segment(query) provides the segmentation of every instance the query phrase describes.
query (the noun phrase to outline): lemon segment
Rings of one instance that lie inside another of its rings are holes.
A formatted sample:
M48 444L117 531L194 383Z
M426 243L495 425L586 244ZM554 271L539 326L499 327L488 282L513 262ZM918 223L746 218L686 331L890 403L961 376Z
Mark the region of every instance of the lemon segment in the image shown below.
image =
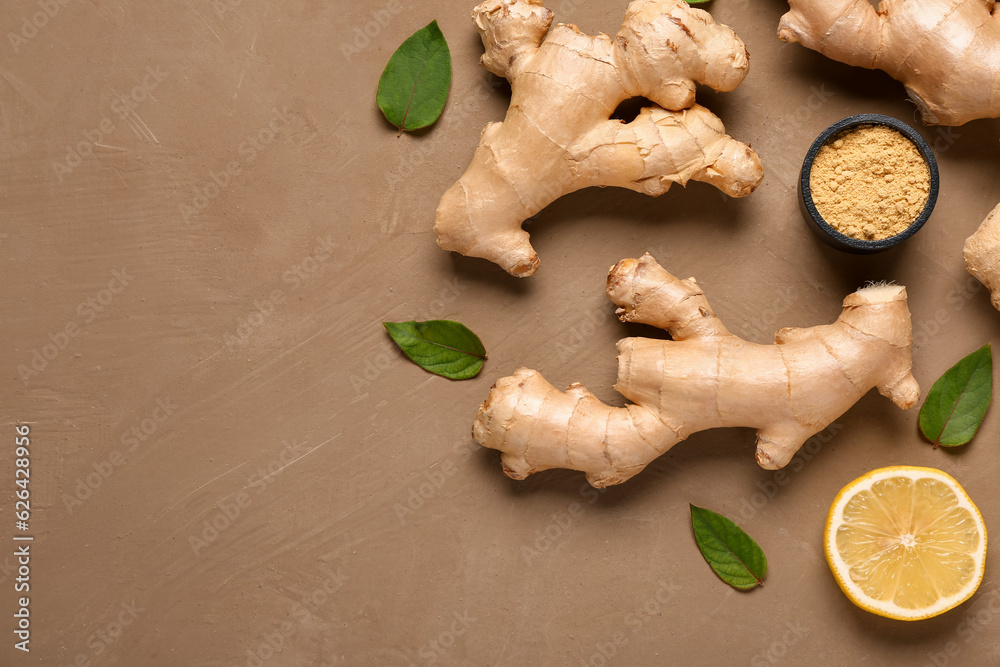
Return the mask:
M962 603L973 594L981 582L984 574L987 534L981 514L964 490L952 477L936 469L907 466L897 466L875 470L851 482L837 496L829 512L824 538L827 561L841 589L856 605L873 613L900 620L918 620L938 615Z

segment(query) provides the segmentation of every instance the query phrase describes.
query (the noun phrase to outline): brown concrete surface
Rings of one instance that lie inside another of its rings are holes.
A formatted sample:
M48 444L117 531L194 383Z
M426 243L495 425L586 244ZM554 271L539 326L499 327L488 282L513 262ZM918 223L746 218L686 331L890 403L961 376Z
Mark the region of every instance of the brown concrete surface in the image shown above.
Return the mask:
M730 329L764 343L777 328L832 322L844 295L870 279L906 284L916 328L915 374L925 390L952 362L1000 335L1000 315L964 269L961 244L1000 199L998 122L981 120L955 129L919 127L941 160L938 210L917 238L874 257L849 257L819 244L800 217L793 183L812 138L841 117L869 110L916 122L902 87L881 73L848 68L775 37L783 1L716 0L708 8L747 41L753 64L744 86L729 94L698 93L735 136L758 150L767 174L756 194L735 201L698 182L654 200L623 190L589 190L560 199L529 225L543 265L533 278L517 281L488 263L443 253L430 232L438 198L466 167L484 123L502 119L509 93L476 64L482 48L468 18L473 1L49 0L59 10L43 21L38 0L6 0L0 9L0 238L3 360L0 564L0 665L805 665L1000 665L1000 549L989 555L985 584L970 602L936 619L907 625L855 609L835 585L822 554L821 531L833 495L847 482L875 467L901 463L940 467L960 480L1000 536L1000 414L993 409L974 443L957 451L934 450L917 434L917 416L870 392L781 476L757 467L749 429L697 433L625 485L597 494L578 472L552 471L516 483L502 474L497 453L478 448L468 434L478 406L495 380L522 365L537 369L559 387L580 380L604 400L616 401L614 342L624 336L656 332L619 323L603 293L606 271L616 260L650 251L674 274L696 276ZM373 103L377 82L388 56L408 35L436 18L451 45L455 75L447 109L431 130L397 138ZM457 384L428 374L395 353L381 320L458 318L480 333L491 356L479 378ZM771 567L764 587L743 595L715 578L694 545L687 503L710 507L737 520L764 548ZM557 18L590 32L618 30L626 1L553 0ZM31 528L22 534L14 525L15 424L31 425ZM16 535L30 535L30 654L15 650Z

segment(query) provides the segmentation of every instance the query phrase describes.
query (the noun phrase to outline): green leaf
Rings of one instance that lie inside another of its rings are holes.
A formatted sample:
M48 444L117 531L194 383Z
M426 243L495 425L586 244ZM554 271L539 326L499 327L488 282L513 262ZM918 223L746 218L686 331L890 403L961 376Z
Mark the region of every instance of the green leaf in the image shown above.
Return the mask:
M433 320L424 322L411 321L398 323L382 322L386 329L394 341L412 361L429 372L454 380L468 379L476 376L480 371L487 357L484 347L478 336L461 323L448 320Z
M712 511L691 505L692 522L698 547L708 563L720 578L726 583L740 590L748 590L762 584L767 571L767 560L760 546L737 525L729 519Z
M703 4L708 2L711 0L687 0L688 4Z
M399 128L399 133L426 127L434 123L442 113L448 94L451 78L451 65L450 50L437 22L433 22L409 36L390 58L380 78L377 94L377 103L388 121Z
M954 446L966 444L972 439L981 424L991 400L992 392L992 366L991 345L987 345L962 359L944 374L931 388L919 414L919 426L925 437L937 446Z

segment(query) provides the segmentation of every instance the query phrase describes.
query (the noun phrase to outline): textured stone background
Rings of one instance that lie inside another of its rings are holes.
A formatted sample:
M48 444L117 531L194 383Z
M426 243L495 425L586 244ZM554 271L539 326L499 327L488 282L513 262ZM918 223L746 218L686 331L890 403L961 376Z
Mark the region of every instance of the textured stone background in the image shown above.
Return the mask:
M905 625L855 609L834 584L822 554L821 531L830 502L844 483L877 466L905 463L940 467L960 479L996 532L999 416L991 412L975 444L956 452L935 451L918 436L915 410L905 414L873 391L780 475L757 468L749 429L697 433L625 485L597 494L577 472L548 472L518 483L503 477L496 452L478 449L468 432L492 382L522 365L537 369L559 387L580 380L602 399L621 402L614 392L616 339L656 331L619 324L603 292L606 271L616 260L650 251L677 276L695 275L730 329L765 343L777 328L831 322L844 295L870 279L906 284L916 327L915 374L925 389L959 357L999 337L1000 315L964 269L961 244L998 201L998 123L982 120L954 130L920 127L901 87L882 73L847 68L775 37L783 1L715 0L709 7L716 19L734 26L751 52L751 74L732 94L698 93L735 136L758 150L768 174L756 194L735 201L698 182L657 199L613 189L581 191L550 206L529 226L543 265L533 278L517 281L490 264L441 252L431 231L437 199L466 167L485 122L502 120L509 93L476 64L481 50L466 1L61 0L43 21L38 0L7 0L0 9L0 278L0 349L4 350L2 508L12 537L14 423L32 427L32 652L13 650L13 556L0 556L0 661L8 665L439 665L998 664L1000 603L994 552L980 594L958 609L931 621ZM942 176L938 209L921 234L896 250L872 257L849 257L819 244L800 217L794 183L807 146L830 122L867 110L913 122L937 150ZM431 130L398 138L373 104L378 77L393 49L434 18L451 45L455 73L448 108ZM396 354L381 320L459 318L482 336L491 356L479 378L459 384L429 375ZM764 588L740 595L716 580L693 544L687 503L710 507L739 521L764 546L771 568ZM616 32L626 1L555 0L556 18L592 32Z

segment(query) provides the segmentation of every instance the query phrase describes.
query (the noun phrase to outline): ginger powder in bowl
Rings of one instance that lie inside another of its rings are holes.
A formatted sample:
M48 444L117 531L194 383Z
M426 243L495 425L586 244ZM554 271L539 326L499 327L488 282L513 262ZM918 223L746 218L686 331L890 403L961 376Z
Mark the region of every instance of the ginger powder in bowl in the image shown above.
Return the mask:
M843 120L827 129L814 143L804 163L800 191L807 215L826 241L837 247L854 252L871 252L888 248L911 236L927 221L937 196L938 178L936 163L929 147L913 129L894 118L872 114L864 114Z

